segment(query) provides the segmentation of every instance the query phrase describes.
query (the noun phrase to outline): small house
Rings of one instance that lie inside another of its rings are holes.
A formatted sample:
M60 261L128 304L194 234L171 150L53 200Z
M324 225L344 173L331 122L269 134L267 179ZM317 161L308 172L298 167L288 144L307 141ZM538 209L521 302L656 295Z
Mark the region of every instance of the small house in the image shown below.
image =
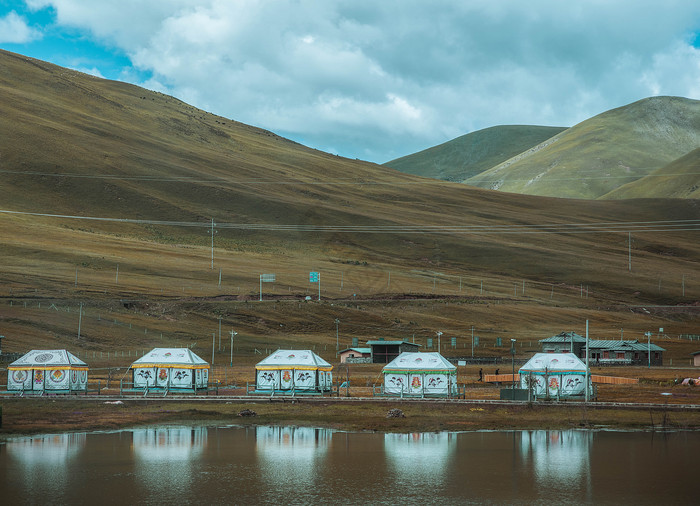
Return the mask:
M256 391L281 392L317 392L330 391L332 386L332 365L310 350L281 350L276 351L255 365L256 373Z
M32 350L8 365L8 380L7 385L8 391L22 391L68 393L75 392L85 392L87 388L88 368L87 364L66 350Z
M696 366L700 366L700 351L698 351L691 354L693 357L693 365Z
M134 388L190 389L207 389L209 377L209 364L187 348L155 348L137 360L131 365Z
M382 372L384 379L384 394L404 396L451 396L457 394L456 366L451 363L438 352L403 352L383 368Z
M541 348L542 352L549 353L573 353L578 357L585 355L585 348L586 338L574 332L562 332L554 336L540 340Z
M345 349L339 352L340 363L371 363L371 348L367 347L363 348L354 347Z

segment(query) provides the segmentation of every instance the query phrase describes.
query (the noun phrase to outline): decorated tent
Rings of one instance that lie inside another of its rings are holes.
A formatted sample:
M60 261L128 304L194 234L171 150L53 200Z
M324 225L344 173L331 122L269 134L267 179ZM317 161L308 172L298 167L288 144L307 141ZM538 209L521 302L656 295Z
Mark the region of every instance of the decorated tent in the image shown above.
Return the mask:
M256 372L256 391L329 391L332 386L332 365L310 350L277 350L255 366Z
M87 391L88 365L66 350L32 350L8 366L8 391L43 391L62 392Z
M573 353L537 353L525 364L519 369L521 388L527 388L530 380L534 395L540 397L559 397L585 395L586 373L586 364ZM589 394L592 392L590 374L588 381Z
M143 388L148 387L174 389L198 389L207 387L209 376L209 364L187 348L155 348L137 360L132 364L134 388Z
M382 372L384 376L384 393L395 395L421 395L448 396L457 394L456 367L446 359L438 352L403 352L383 368Z

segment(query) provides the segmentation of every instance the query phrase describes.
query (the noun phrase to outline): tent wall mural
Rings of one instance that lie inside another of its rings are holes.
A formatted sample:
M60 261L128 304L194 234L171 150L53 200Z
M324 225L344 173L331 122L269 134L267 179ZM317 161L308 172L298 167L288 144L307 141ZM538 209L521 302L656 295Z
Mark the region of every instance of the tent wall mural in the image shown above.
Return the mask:
M187 348L155 348L132 364L134 388L147 388L201 389L207 387L209 376L209 364Z
M7 387L9 391L37 391L78 392L87 390L88 372L88 365L66 350L32 350L8 366L8 378Z
M448 396L457 394L456 367L443 357L439 352L404 352L384 367L382 371L384 378L384 393L391 395L442 396Z
M256 365L256 391L327 391L331 389L332 383L332 365L310 350L277 350Z

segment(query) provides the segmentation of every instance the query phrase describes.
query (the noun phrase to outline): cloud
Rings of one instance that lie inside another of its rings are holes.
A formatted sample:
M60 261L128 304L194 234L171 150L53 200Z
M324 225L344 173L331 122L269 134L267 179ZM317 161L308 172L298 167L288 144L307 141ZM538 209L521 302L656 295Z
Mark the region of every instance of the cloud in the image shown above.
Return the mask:
M123 76L151 75L138 83L170 93L197 106L243 122L267 128L320 149L331 145L341 154L381 162L422 149L476 129L502 124L539 124L569 126L608 109L652 95L668 94L700 99L700 55L693 45L700 22L700 4L681 0L653 1L648 0L592 1L574 5L556 0L533 0L529 2L387 0L383 1L343 0L324 2L305 0L173 0L168 2L56 0L29 0L34 9L50 6L56 11L56 24L85 32L96 41L127 54L135 70L124 69Z
M11 11L5 16L0 19L0 43L24 44L42 38L41 32L27 25L25 19L18 15L15 11Z

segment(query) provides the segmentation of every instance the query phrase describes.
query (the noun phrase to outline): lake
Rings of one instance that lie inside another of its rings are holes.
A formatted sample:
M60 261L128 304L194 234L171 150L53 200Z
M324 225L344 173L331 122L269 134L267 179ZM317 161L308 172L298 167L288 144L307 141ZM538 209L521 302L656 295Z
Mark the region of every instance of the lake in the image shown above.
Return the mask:
M390 434L378 433L356 433L305 427L175 427L144 428L104 433L69 433L12 439L0 445L0 492L3 504L81 504L180 503L225 504L238 503L319 504L417 504L512 503L529 504L600 503L617 504L696 504L697 461L700 454L700 433L690 432L533 431Z

